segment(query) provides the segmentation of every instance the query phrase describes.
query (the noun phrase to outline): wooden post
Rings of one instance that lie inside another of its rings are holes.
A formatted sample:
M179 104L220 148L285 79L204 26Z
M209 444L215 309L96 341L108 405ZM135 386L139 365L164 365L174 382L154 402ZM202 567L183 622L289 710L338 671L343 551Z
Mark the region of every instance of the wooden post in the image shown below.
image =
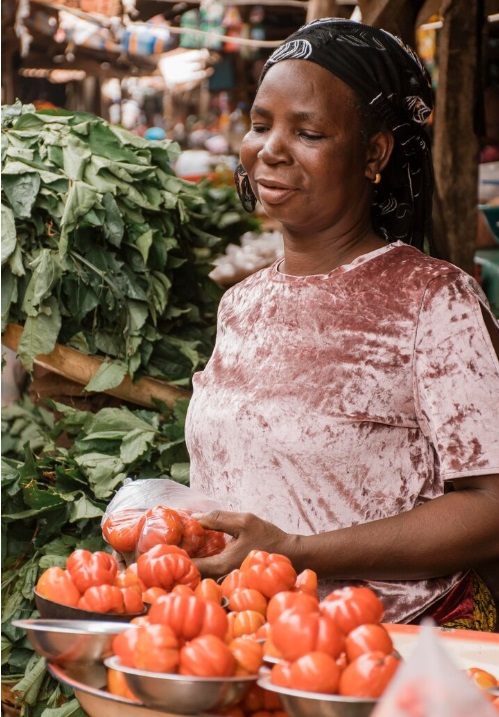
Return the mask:
M476 237L476 215L479 147L474 125L474 110L476 106L481 68L479 61L481 32L485 17L482 0L469 0L465 5L447 0L443 8L443 26L439 33L438 55L439 59L439 73L434 126L435 208L435 245L438 256L446 259L472 274Z

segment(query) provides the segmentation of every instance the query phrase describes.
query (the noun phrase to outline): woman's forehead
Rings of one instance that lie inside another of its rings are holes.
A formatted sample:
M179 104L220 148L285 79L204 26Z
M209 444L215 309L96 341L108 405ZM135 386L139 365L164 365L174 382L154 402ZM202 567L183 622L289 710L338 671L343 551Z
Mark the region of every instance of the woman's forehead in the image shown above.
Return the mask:
M258 90L253 107L267 111L278 103L284 103L300 107L302 112L312 112L317 113L322 108L328 111L333 107L346 106L351 109L354 105L355 92L341 80L330 72L316 63L305 60L284 60L271 67L266 74Z

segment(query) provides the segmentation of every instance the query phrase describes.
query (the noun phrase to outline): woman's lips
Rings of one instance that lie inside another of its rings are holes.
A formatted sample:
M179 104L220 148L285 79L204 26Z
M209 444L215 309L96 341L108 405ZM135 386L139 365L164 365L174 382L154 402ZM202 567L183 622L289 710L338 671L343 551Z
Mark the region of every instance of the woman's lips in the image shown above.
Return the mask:
M294 188L285 186L269 185L258 182L258 192L260 201L270 204L278 204L287 199L290 195L296 191Z

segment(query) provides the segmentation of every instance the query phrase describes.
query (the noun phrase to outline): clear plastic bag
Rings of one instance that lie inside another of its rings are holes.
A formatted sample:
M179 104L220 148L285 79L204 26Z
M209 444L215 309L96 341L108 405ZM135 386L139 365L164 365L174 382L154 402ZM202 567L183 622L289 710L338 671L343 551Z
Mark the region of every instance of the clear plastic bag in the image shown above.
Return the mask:
M482 690L473 683L463 670L460 670L439 642L438 632L429 625L424 625L412 652L398 671L370 717L497 717L497 713Z
M192 557L205 557L221 551L225 545L225 535L216 531L204 530L196 520L190 516L194 513L202 513L224 508L198 491L167 478L157 479L127 479L108 505L101 522L103 536L128 565L132 561L158 543L177 545L185 550Z

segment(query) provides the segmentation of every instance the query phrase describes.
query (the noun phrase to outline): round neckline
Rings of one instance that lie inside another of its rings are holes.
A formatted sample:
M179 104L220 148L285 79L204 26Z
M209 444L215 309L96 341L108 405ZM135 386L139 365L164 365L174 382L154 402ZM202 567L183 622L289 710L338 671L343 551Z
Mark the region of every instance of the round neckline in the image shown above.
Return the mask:
M278 258L270 268L273 278L279 281L307 281L314 280L321 281L329 278L336 273L344 273L353 269L387 252L394 248L401 246L408 246L403 241L397 240L359 256L355 258L350 262L336 267L329 272L324 274L313 274L301 276L293 275L285 273L279 271L279 267L284 261L284 257Z

